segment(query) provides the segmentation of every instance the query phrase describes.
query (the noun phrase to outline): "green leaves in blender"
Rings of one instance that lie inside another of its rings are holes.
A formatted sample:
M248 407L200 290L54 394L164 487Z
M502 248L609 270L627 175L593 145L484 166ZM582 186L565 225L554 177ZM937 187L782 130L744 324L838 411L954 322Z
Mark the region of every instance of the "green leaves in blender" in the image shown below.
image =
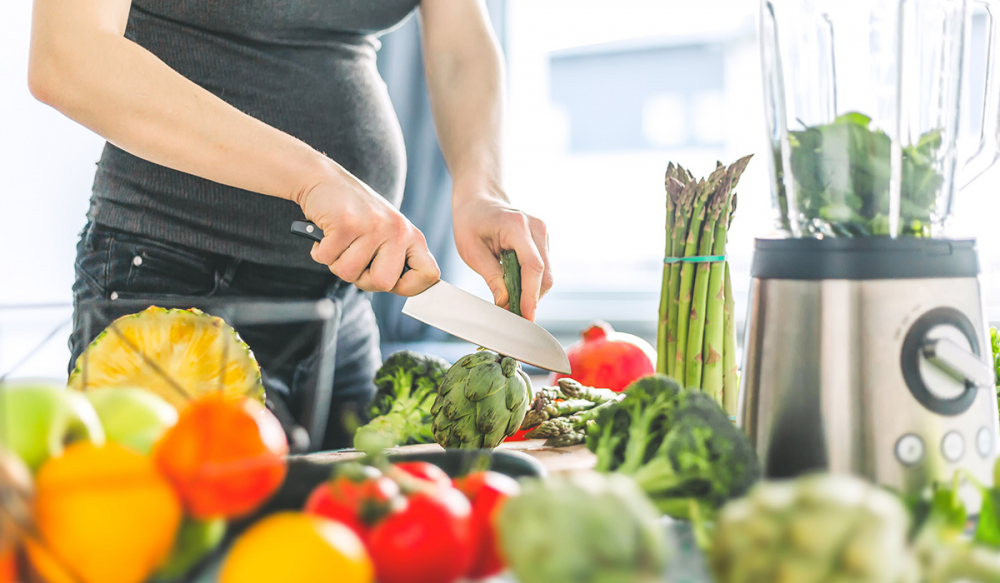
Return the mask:
M871 118L860 113L852 112L838 117L833 123L808 127L802 130L789 132L790 151L790 168L795 181L799 223L807 233L815 235L849 237L889 235L889 185L891 162L891 139L881 130L871 128ZM940 130L933 130L922 135L916 144L905 147L902 153L902 174L900 212L901 235L930 237L931 217L935 209L936 196L944 180L934 166L942 142ZM779 208L786 220L797 220L788 216L787 198L779 179Z

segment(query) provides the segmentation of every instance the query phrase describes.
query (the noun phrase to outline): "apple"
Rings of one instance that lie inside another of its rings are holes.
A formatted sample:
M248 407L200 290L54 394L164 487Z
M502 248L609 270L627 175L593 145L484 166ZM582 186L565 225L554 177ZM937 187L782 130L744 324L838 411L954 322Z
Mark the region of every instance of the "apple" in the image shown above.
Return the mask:
M48 458L62 454L64 446L75 441L88 440L99 445L104 443L104 433L99 419L92 405L81 393L69 390L63 386L33 381L0 384L0 444L19 457L34 473Z
M205 557L219 546L225 535L227 524L225 519L218 518L201 521L187 516L180 527L174 547L166 562L153 577L153 581L165 581L180 580Z
M132 388L107 387L88 390L83 393L93 406L102 424L106 440L120 444L144 455L148 455L152 449L153 445L166 430L177 422L178 414L176 409L168 402L158 395L144 389Z

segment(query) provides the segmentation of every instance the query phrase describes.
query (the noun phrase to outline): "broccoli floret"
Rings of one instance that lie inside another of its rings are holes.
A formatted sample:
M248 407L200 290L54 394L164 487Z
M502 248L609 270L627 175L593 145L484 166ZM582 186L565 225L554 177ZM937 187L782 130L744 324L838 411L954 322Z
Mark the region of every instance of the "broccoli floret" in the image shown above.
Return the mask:
M372 417L384 415L392 411L423 409L429 412L438 388L445 374L451 365L443 359L433 356L420 354L410 350L403 350L393 354L386 359L375 375L374 382L378 390L372 402L370 411Z
M377 427L392 422L399 445L434 442L431 426L432 418L431 411L440 383L451 365L444 359L404 349L389 356L375 374L374 383L378 389L369 409L369 417L373 422L384 416L389 416L373 426Z
M602 471L615 471L632 476L665 513L678 518L689 518L693 503L709 511L716 509L729 499L743 495L760 478L760 466L755 451L744 434L734 426L722 408L707 394L692 390L683 390L674 380L662 375L650 375L627 387L622 402L599 416L588 432L587 446L598 456L597 468Z

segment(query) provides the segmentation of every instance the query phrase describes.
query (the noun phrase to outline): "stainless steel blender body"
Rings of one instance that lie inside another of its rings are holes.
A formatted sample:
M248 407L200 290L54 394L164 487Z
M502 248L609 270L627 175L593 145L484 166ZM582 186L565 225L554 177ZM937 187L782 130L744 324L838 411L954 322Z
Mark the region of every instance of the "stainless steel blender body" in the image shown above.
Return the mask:
M990 485L1000 440L990 341L981 302L978 262L973 240L863 238L859 239L784 239L757 240L745 341L738 420L758 450L767 477L789 477L816 470L857 474L908 493L916 492L933 482L951 480L960 467ZM968 502L978 510L978 497L969 492Z

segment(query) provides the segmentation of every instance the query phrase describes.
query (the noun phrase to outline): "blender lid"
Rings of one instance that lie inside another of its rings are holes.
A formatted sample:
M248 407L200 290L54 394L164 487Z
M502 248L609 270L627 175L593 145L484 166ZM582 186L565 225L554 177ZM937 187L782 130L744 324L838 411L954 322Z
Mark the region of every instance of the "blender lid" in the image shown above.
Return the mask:
M840 279L847 280L905 279L978 277L979 272L978 256L974 239L941 239L919 238L860 237L856 238L810 238L756 239L751 274L753 278L808 280Z

